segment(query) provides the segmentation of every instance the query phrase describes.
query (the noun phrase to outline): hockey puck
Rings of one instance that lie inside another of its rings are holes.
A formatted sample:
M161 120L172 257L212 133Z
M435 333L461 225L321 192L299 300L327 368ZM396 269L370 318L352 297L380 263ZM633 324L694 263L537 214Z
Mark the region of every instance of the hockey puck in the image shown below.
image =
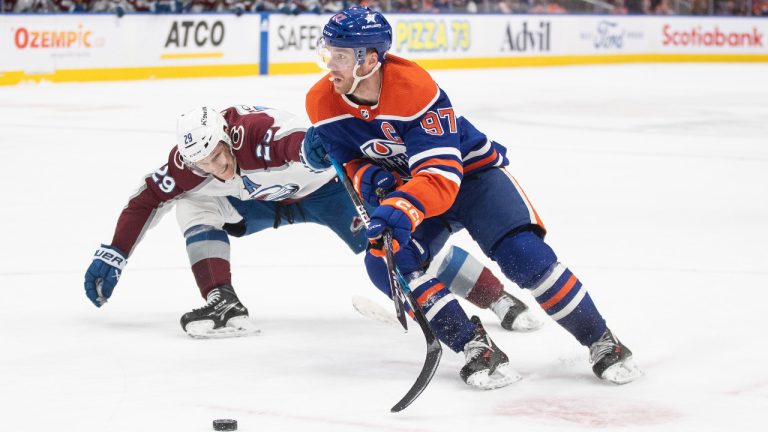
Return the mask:
M213 421L213 429L217 431L237 431L237 421L233 419L218 419Z

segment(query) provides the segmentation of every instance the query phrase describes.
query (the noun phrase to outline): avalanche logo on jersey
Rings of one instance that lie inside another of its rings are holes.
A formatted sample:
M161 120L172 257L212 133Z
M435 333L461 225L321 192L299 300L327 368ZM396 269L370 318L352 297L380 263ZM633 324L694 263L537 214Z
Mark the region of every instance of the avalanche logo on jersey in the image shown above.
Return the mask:
M300 188L297 184L290 183L286 185L275 185L262 188L262 185L254 182L247 176L241 176L243 185L249 195L250 199L265 201L276 201L289 198L296 194Z
M391 170L395 171L405 179L410 178L410 172L408 164L408 158L405 152L407 148L402 143L386 140L374 139L368 141L359 147L366 157Z
M264 201L281 201L290 198L298 192L299 186L295 184L288 184L286 185L277 185L265 188L256 192L256 194L251 196L254 199Z

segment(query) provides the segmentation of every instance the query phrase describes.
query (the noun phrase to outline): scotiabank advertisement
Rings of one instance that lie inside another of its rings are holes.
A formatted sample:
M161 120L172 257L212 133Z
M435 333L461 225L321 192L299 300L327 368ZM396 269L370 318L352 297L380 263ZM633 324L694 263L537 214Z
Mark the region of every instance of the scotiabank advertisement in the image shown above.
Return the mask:
M729 54L745 54L768 53L768 20L757 18L727 18L720 17L707 19L675 18L660 18L652 22L652 32L651 37L654 43L654 48L661 52L684 53Z

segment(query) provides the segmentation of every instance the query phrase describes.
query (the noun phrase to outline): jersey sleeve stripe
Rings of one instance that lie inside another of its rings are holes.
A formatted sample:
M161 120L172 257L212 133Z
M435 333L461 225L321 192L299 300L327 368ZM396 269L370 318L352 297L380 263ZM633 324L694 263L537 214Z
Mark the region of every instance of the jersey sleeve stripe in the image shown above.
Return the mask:
M454 173L445 171L435 167L431 167L421 171L422 172L430 172L428 173L439 175L453 182L459 187L461 183L461 177Z
M464 168L462 164L454 160L450 159L431 159L424 162L420 165L411 169L411 172L414 174L422 170L427 167L445 166L448 167L453 168L459 172L459 173L463 173Z
M476 150L470 152L465 156L463 157L463 161L467 161L476 157L481 156L489 152L491 148L491 144L490 140L486 140L485 144L480 148Z
M490 164L495 161L498 156L497 152L494 150L492 154L482 159L465 166L464 169L466 173L474 169Z
M415 154L409 158L409 166L412 167L423 159L428 158L435 156L441 156L445 155L450 156L455 156L457 160L461 160L461 154L459 149L451 147L437 147Z

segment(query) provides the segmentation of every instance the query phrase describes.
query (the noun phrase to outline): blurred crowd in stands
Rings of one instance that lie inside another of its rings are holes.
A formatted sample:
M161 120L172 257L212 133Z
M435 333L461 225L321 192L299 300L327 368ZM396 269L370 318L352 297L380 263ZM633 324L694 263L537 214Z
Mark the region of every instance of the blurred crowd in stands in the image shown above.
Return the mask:
M577 13L678 15L715 15L768 16L768 0L0 0L0 13L25 12L102 12L115 13L121 16L127 12L167 13L180 12L229 12L237 14L261 12L271 12L291 14L336 12L354 4L361 4L385 12L442 13L477 13L554 14Z

